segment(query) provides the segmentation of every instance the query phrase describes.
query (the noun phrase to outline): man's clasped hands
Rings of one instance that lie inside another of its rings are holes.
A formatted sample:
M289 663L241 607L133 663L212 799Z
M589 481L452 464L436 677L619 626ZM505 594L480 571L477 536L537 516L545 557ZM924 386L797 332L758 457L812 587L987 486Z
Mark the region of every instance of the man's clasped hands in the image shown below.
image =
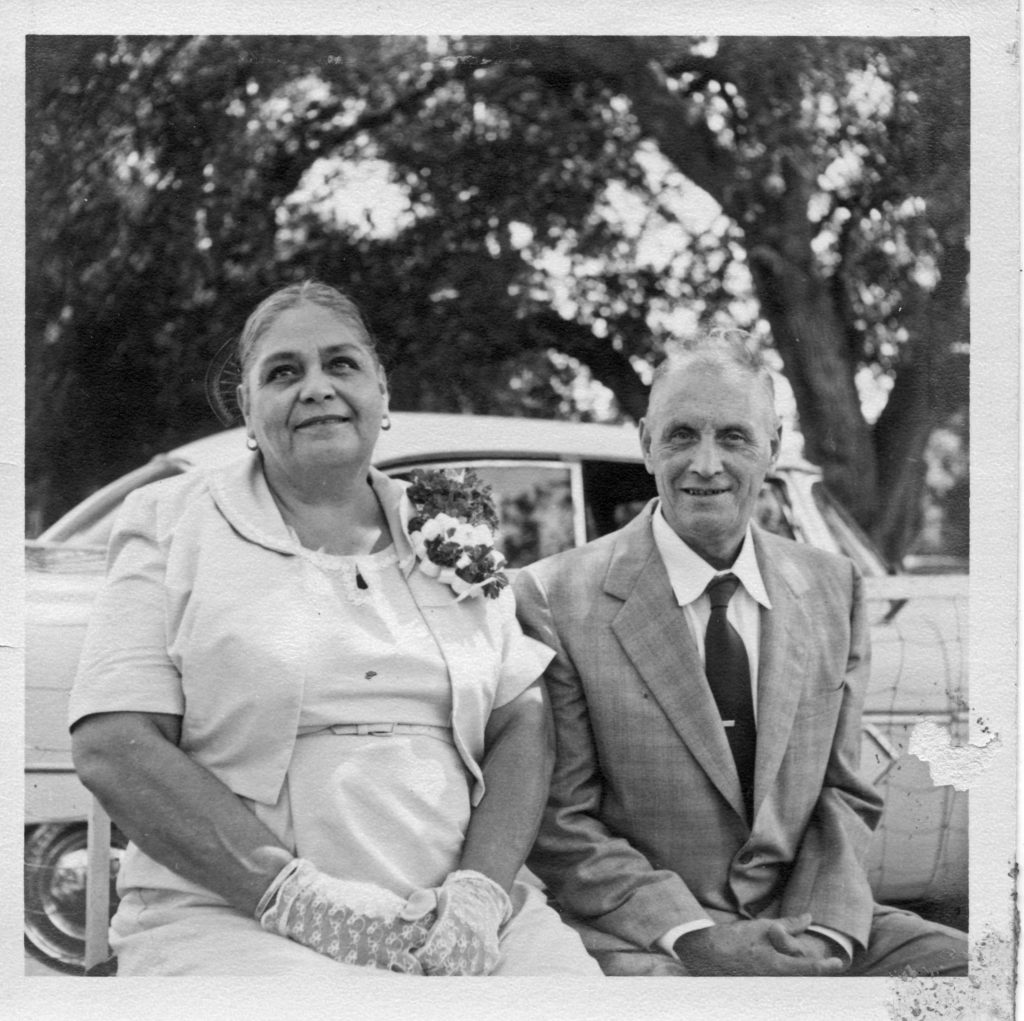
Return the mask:
M798 976L820 976L837 975L847 970L849 963L836 944L825 936L807 929L812 920L810 913L794 917L754 919L715 925L689 932L676 940L673 949L691 975Z

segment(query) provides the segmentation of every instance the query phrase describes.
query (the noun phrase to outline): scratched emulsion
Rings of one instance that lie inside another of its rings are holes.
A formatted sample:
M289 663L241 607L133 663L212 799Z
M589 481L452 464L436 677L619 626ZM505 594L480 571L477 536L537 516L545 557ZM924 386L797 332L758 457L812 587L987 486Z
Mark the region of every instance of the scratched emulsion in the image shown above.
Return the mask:
M913 977L894 978L889 980L890 992L887 1002L890 1018L894 1021L984 1021L991 1019L1012 1021L1014 1014L1015 968L1016 955L1013 940L987 928L977 940L972 939L969 977L944 979Z
M908 976L890 980L889 1014L893 1021L930 1021L934 1019L972 1021L984 1019L1013 1019L1014 1013L1016 950L1014 939L988 928L971 940L970 973L968 978L943 979ZM936 786L949 785L958 790L968 790L980 775L990 769L1001 744L998 736L986 726L981 725L981 741L963 746L953 746L948 729L930 721L920 721L913 729L908 748L908 753L928 764L932 782ZM1016 907L1013 903L1014 925L1017 929ZM1017 875L1015 865L1010 876Z
M928 764L933 784L937 786L951 785L957 790L968 790L980 774L988 770L1000 745L999 736L987 730L983 735L983 743L971 743L965 746L953 746L948 728L930 721L923 721L914 725L907 752Z

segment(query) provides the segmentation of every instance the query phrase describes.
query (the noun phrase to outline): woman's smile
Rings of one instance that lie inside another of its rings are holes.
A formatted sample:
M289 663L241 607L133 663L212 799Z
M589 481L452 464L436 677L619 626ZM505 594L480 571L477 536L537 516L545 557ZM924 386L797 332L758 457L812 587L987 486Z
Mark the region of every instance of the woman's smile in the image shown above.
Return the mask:
M347 424L351 421L350 417L337 414L328 414L307 418L301 421L294 427L296 431L301 430L310 430L319 427L321 428L325 427L338 426Z

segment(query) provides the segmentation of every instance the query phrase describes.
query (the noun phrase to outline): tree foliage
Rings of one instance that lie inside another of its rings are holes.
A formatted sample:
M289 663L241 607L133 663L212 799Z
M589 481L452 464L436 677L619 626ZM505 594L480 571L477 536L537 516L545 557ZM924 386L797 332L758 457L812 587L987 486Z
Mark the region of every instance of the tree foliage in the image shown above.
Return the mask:
M28 487L30 503L45 520L152 453L216 428L202 391L206 366L261 296L282 282L310 275L344 285L362 302L391 355L390 380L395 408L588 417L607 413L588 402L587 377L607 386L621 415L642 415L648 369L674 334L704 320L750 327L777 351L796 397L808 457L823 465L828 482L894 555L907 548L920 527L926 446L937 428L962 421L967 400L968 41L958 39L249 37L31 37L27 54L28 370ZM863 397L889 393L876 422Z

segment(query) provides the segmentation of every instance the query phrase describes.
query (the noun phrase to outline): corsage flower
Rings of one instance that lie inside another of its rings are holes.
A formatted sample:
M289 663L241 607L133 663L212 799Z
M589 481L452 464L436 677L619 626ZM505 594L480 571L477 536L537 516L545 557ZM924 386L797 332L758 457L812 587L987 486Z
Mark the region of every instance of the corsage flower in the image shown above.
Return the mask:
M460 599L480 595L496 598L509 581L503 570L506 558L494 547L498 521L489 488L470 470L417 470L412 471L407 496L414 510L407 526L421 572L449 585Z

